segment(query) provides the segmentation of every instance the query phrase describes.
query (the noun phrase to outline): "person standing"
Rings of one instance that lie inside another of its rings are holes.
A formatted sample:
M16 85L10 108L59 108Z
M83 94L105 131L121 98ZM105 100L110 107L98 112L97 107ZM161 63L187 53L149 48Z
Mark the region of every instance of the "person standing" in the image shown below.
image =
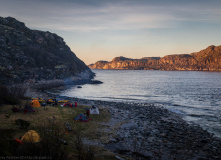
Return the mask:
M87 109L86 113L87 117L88 119L90 115L90 109Z

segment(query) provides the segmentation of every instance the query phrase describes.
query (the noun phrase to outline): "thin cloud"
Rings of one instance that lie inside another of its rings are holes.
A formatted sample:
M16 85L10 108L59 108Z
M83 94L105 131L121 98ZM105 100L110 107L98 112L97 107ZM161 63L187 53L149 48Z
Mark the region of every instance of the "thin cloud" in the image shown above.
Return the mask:
M89 2L85 3L78 1L65 1L62 3L59 1L35 1L19 0L21 1L16 1L5 3L8 7L0 6L0 13L3 12L16 17L20 20L24 20L31 28L45 29L48 30L52 29L62 31L84 32L99 31L134 30L160 28L172 28L181 22L185 22L187 21L192 22L197 21L195 22L219 23L221 19L221 13L219 7L197 4L193 4L181 5L177 3L164 3L159 5L155 3L145 3L145 1L137 1L137 3L130 1L120 1L117 3L112 3L109 1L94 1L94 4Z
M160 28L169 27L169 20L173 20L175 18L170 14L164 15L157 13L151 13L151 10L147 11L143 11L147 9L143 7L141 11L138 7L132 9L136 11L131 12L131 7L106 7L108 8L103 7L100 11L98 7L98 9L96 10L88 8L86 14L80 7L79 9L75 8L72 14L72 8L64 13L61 13L55 17L54 17L52 13L48 14L52 16L52 18L42 19L37 18L36 22L32 22L31 26L37 26L38 23L39 28L55 28L57 30L77 31L86 32L90 31L111 30L130 30L154 28ZM51 24L51 27L49 25L47 24Z

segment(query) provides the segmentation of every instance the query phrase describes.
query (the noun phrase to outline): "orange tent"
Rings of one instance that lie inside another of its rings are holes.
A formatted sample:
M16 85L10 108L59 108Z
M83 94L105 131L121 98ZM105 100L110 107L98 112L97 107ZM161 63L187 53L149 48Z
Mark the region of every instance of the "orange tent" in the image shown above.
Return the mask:
M38 100L32 100L31 105L33 107L40 107L41 106Z

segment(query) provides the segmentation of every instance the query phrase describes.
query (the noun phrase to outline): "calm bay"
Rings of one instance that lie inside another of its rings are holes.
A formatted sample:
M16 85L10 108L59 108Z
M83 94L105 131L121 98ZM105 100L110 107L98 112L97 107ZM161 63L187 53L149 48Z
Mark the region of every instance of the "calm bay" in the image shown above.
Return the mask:
M104 83L95 85L89 84L83 85L81 89L76 86L68 86L66 90L59 91L59 94L63 96L108 101L136 103L148 103L153 104L156 106L163 107L180 115L182 118L190 123L198 124L205 129L219 137L221 137L221 72L186 71L160 71L138 70L92 70L96 75L95 79L103 82Z

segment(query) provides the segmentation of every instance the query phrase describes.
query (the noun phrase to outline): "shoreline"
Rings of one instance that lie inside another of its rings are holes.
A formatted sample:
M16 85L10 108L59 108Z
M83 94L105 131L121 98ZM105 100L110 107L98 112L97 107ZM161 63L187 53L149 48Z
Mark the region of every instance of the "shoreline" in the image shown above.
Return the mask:
M109 143L104 142L98 138L95 143L87 139L83 140L85 144L102 146L108 150L116 153L135 158L146 159L196 159L221 159L221 139L208 132L198 125L194 124L189 124L177 114L164 108L157 107L152 104L127 103L125 102L114 102L66 97L67 96L57 96L42 90L35 90L42 96L52 97L55 96L60 99L67 99L73 102L78 102L78 104L89 105L95 105L99 108L107 108L111 115L110 122L103 124L107 127L101 129L108 135L109 133Z

